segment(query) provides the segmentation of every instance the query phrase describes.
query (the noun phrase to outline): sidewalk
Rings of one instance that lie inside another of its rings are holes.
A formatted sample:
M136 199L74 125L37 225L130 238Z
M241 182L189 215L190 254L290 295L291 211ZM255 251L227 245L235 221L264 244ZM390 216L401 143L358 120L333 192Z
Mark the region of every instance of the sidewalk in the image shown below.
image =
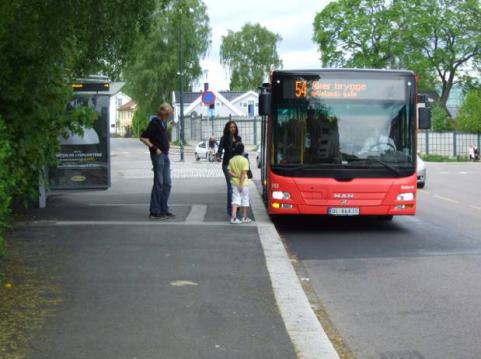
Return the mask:
M59 290L59 303L42 328L31 334L29 358L107 358L124 359L260 358L312 358L320 356L306 355L291 343L293 334L285 329L294 326L300 341L309 341L310 335L318 329L304 328L304 322L299 315L286 315L276 301L296 302L296 296L289 291L279 297L280 286L291 288L298 282L287 275L282 278L288 282L272 284L264 253L266 245L258 235L273 230L268 226L258 227L258 223L229 225L225 212L225 181L217 164L173 161L173 189L170 200L171 208L178 216L174 220L158 221L148 219L148 206L152 181L148 162L141 156L143 149L124 149L124 153L113 161L113 185L110 190L101 192L66 192L50 196L46 210L31 210L10 234L9 240L19 242L31 255L39 258L45 280L54 283ZM271 248L276 259L282 245L278 239ZM283 267L288 261L275 259L268 267ZM254 215L261 215L260 208L254 208Z

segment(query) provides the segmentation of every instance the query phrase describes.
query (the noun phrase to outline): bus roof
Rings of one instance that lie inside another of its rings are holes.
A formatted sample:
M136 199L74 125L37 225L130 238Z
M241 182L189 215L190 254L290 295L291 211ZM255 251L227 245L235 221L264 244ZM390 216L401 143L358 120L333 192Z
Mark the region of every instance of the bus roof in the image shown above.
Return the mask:
M414 72L410 70L403 70L381 69L368 69L346 68L321 68L319 69L312 69L298 70L300 69L292 70L274 70L272 74L281 75L288 75L293 76L315 74L332 72L330 73L347 73L351 72L356 73L385 74L388 74L406 76L406 75L415 76Z

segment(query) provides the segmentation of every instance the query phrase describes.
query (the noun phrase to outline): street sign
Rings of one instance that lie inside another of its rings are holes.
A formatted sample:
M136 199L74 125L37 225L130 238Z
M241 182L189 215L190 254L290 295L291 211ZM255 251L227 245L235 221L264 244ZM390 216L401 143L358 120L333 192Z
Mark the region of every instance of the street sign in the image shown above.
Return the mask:
M202 95L202 102L206 105L210 105L215 104L215 100L216 100L215 94L211 91L205 91Z

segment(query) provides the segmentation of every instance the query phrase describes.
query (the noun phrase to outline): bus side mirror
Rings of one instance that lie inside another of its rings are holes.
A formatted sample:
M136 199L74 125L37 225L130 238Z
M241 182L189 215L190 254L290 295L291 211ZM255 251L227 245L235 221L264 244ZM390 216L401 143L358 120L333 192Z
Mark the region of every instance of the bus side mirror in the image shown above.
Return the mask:
M271 114L271 93L268 92L264 90L259 94L259 106L258 108L259 116L267 116Z
M427 107L421 107L419 108L418 109L418 128L420 129L424 129L426 130L431 128L431 108Z

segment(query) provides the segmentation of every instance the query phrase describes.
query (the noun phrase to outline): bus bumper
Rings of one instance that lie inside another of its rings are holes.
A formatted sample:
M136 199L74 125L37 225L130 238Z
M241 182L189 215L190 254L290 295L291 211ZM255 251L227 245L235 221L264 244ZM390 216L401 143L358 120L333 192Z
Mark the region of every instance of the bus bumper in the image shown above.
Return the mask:
M287 178L275 175L271 177L270 190L268 194L268 213L274 215L303 215L364 216L387 216L416 215L417 179L414 173L411 177L399 178L355 179L347 183L325 178L320 179L304 178Z

